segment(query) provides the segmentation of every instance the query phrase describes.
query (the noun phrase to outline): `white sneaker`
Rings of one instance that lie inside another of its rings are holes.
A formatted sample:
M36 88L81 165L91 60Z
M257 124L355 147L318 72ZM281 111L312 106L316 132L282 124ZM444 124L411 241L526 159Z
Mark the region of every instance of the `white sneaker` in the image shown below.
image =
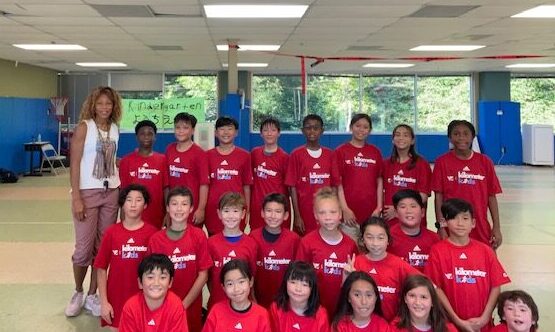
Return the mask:
M92 294L94 295L87 295L85 300L84 307L86 310L90 311L93 316L100 317L101 315L101 307L99 298L97 294Z
M68 317L74 317L79 315L82 309L83 305L83 299L84 295L83 292L79 292L75 291L70 301L66 307L65 310L65 315Z

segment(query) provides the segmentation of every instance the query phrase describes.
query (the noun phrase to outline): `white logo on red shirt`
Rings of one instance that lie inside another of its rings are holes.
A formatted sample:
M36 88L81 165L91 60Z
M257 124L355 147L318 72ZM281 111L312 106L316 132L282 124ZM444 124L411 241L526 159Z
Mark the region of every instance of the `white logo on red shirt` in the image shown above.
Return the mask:
M300 330L300 324L298 323L296 323L292 325L292 327L298 330Z
M357 156L362 157L363 155L360 151L357 155Z
M396 293L396 289L395 287L387 286L378 286L378 291L381 293L395 294Z
M155 319L152 319L146 324L150 326L155 326L156 324L154 320Z
M309 172L309 183L312 184L324 184L324 182L325 180L330 178L330 174L328 173L319 174L315 172Z
M262 162L261 165L262 166L266 167L266 162Z
M234 250L233 250L229 252L228 255L228 256L232 257L236 257L236 254Z
M332 254L330 254L329 258L336 259L337 259L337 256L335 252L332 252Z
M220 164L220 165L227 166L228 164L227 160L223 160Z
M149 164L147 163L145 163L141 166L144 167L149 167Z
M180 251L179 248L176 247L174 251L173 250L173 254L178 254L182 252Z
M220 180L231 180L232 178L232 176L237 176L239 175L239 171L234 169L230 170L227 170L222 168L218 168L217 171L217 179Z
M161 170L148 168L149 167L148 163L144 163L143 166L139 167L137 171L137 177L140 179L152 179L153 175L157 175L161 172L159 171Z
M170 165L169 168L169 175L173 177L181 177L181 173L188 174L190 170L184 167L178 167L174 165Z
M447 176L447 180L451 182L455 181L454 180L454 176Z
M403 175L404 175L404 174L403 170L398 170L400 171L396 174Z
M364 158L360 156L356 156L355 158L354 156L354 165L357 167L368 168L369 164L376 164L376 160L369 158Z
M459 284L476 284L477 282L477 278L485 278L487 274L487 272L477 269L479 270L467 270L462 267L455 267L455 282Z
M233 327L236 329L243 329L242 325L240 322L238 323Z
M129 238L127 242L127 243L132 244L136 243L135 242L133 238Z
M470 168L467 166L466 165L463 169L463 171L470 171Z
M130 171L129 173L131 177L135 177L136 176L136 172L134 171Z
M277 176L277 172L276 171L265 168L266 167L266 163L265 162L261 164L256 168L255 167L255 172L257 177L267 179L269 175L270 176L275 177Z
M112 250L113 255L117 256L119 252L118 250Z
M448 280L452 280L453 278L453 277L452 273L446 273L444 274L445 276Z
M180 157L178 157L174 159L173 162L178 163L180 163Z
M415 251L421 251L421 250L417 244L413 249Z
M368 272L371 274L377 274L377 272L375 268L374 268Z
M459 258L462 259L467 259L467 255L466 257L465 253L462 253Z
M276 256L276 254L274 250L272 250L269 254L269 256Z
M317 163L316 162L313 166L313 169L320 169L321 168L319 164Z
M320 268L320 263L313 263L313 267L317 270L321 269Z

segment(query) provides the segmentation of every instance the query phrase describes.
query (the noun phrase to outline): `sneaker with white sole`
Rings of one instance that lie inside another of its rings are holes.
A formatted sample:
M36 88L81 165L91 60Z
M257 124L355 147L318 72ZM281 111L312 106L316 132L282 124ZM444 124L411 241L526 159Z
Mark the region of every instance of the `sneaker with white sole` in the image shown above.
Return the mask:
M91 295L87 295L85 300L84 307L87 310L94 316L99 317L101 316L101 307L99 298L97 294L93 294Z
M83 292L79 292L75 291L70 301L66 307L64 312L67 317L74 317L79 315L82 309L83 305L83 300L84 296Z

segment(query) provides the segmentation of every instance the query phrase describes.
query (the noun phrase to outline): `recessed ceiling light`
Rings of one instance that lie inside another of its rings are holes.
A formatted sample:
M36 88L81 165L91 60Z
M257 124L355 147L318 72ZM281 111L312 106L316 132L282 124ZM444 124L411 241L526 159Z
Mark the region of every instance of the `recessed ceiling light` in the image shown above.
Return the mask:
M514 15L510 17L514 18L555 18L555 5L542 5L524 11Z
M554 68L555 66L555 64L543 63L522 63L518 64L514 64L505 66L507 68Z
M243 67L260 68L267 67L268 65L268 63L239 63L238 62L237 67ZM224 62L223 67L228 67L228 64Z
M67 51L82 50L86 50L88 49L80 45L74 44L13 44L13 46L23 49L28 50L54 51Z
M299 18L303 16L308 7L307 5L204 5L204 9L207 17L210 18Z
M126 67L128 66L124 63L118 62L79 62L75 64L82 67Z
M243 45L239 44L238 47L238 51L275 51L279 50L280 46L281 45ZM228 51L228 45L217 45L217 50L220 51Z
M409 50L412 51L471 51L475 50L486 47L482 45L420 45L422 46L415 47Z
M415 66L413 65L415 64L405 63L368 63L362 66L365 68L407 68Z

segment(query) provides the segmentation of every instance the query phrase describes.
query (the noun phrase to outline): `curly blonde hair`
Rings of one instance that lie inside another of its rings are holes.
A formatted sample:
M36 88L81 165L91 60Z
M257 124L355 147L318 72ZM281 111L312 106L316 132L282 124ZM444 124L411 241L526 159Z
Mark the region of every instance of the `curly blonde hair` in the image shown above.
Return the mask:
M118 92L110 87L104 86L99 86L91 91L83 103L81 110L80 117L80 121L92 119L95 119L96 115L95 110L95 106L96 102L101 95L107 96L111 101L113 105L112 112L110 116L110 122L118 125L121 120L122 116L122 103L121 98Z

